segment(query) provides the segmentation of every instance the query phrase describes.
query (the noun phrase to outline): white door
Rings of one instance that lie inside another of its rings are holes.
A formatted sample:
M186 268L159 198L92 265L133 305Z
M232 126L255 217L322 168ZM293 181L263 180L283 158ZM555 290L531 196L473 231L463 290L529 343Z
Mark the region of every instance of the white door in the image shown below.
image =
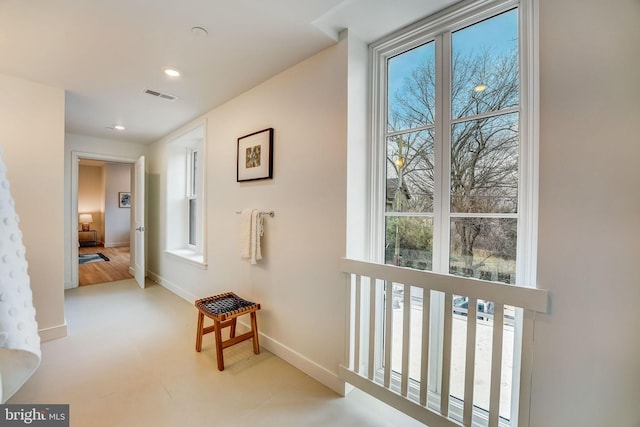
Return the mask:
M144 209L145 205L145 159L142 155L135 163L134 182L133 207L134 213L134 258L133 262L134 274L135 279L141 288L145 288L145 274L146 270L145 257L145 225L144 221L145 215Z

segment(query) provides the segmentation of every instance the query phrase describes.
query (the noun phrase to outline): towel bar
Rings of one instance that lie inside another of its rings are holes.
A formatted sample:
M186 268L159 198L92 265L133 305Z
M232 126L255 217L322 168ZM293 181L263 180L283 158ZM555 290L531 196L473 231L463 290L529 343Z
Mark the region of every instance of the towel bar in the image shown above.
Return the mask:
M258 213L262 216L265 216L274 217L275 215L274 211L261 211ZM237 214L241 214L243 212L239 211L234 212Z

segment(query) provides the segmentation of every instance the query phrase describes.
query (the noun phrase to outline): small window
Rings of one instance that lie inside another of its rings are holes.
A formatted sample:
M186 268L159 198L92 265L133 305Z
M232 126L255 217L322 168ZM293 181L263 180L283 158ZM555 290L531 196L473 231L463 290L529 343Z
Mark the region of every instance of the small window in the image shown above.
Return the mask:
M167 144L167 220L166 224L167 240L167 251L172 254L194 262L204 264L205 249L204 244L205 216L204 207L204 167L204 125L172 141Z
M196 246L198 241L197 236L197 200L194 196L194 198L188 198L188 218L189 222L188 226L189 232L188 230L189 237L188 242L190 246Z
M198 150L195 148L189 148L188 180L189 183L186 196L188 215L188 245L191 247L196 247L198 242L197 234L198 200L198 190L200 186L198 184Z

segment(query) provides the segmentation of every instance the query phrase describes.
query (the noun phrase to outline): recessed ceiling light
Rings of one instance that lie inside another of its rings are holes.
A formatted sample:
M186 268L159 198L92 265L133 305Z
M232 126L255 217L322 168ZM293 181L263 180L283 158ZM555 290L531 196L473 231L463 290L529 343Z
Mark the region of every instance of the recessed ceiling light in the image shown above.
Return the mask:
M192 27L191 32L195 35L199 37L207 37L208 33L207 30L202 27L196 26L194 27Z
M121 125L115 125L112 127L116 130L121 131L125 130L125 127Z
M478 92L476 93L482 92L487 89L487 85L483 84L479 84L473 88L474 92Z
M176 69L168 67L163 68L163 70L166 75L173 78L178 77L181 75L180 71Z

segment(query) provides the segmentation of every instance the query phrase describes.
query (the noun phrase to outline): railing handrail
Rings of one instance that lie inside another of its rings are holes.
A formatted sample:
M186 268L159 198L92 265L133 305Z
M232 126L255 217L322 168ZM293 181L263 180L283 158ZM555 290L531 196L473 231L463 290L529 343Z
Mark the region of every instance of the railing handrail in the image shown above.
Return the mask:
M473 278L462 277L396 266L342 258L340 264L340 270L344 273L348 273L393 282L409 285L427 290L433 290L451 294L460 295L519 307L541 313L547 313L549 308L549 294L547 290L521 286L499 283Z

